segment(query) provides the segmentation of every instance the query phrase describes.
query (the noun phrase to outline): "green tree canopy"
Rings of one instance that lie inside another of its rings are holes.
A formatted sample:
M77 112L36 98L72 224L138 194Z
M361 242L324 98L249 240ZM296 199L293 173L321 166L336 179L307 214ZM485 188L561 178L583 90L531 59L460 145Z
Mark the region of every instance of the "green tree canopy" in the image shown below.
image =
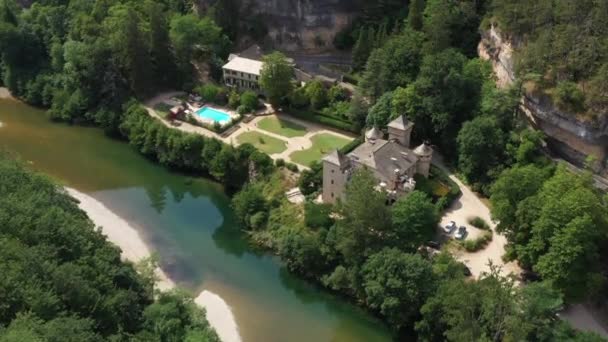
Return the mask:
M271 104L276 107L284 97L288 95L292 87L291 81L294 74L293 66L290 64L285 55L279 52L275 52L271 54L263 57L263 65L260 78L260 86L265 92Z

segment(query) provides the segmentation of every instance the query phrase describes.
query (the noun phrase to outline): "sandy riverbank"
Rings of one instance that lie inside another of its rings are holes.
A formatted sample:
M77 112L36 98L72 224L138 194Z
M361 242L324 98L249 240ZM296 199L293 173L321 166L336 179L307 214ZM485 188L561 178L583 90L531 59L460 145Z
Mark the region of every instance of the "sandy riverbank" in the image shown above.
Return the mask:
M9 90L8 89L4 87L0 87L0 99L14 99L11 94Z
M69 195L75 198L80 202L79 207L87 213L89 217L97 226L101 227L101 231L109 238L107 239L120 247L122 251L122 257L133 262L137 262L150 256L151 252L135 228L126 221L111 211L100 202L93 198L74 189L66 188ZM203 291L195 300L195 302L205 308L207 312L207 317L210 323L224 342L240 342L241 340L236 322L230 308L222 298L215 294L208 291ZM160 290L168 290L175 287L175 283L164 273L162 269L158 268L157 271L158 281L157 285Z

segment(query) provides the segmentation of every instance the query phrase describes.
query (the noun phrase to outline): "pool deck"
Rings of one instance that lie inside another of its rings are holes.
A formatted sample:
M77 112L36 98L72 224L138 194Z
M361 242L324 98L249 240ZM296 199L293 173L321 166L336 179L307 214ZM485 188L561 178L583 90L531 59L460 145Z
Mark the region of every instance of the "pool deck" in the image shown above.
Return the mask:
M293 152L307 149L312 147L311 137L321 133L326 133L347 139L352 140L357 137L353 134L347 133L328 128L319 124L305 121L283 113L277 115L268 105L260 112L267 113L271 113L281 119L293 122L305 127L308 132L303 136L290 138L274 133L263 130L258 127L258 122L270 115L257 116L251 121L246 123L242 121L237 124L241 127L225 138L220 135L202 127L195 126L186 122L181 122L181 125L177 127L172 125L158 114L153 108L159 103L176 96L184 95L184 92L167 92L158 95L144 103L144 105L150 115L160 120L167 127L189 133L199 134L208 137L217 139L223 142L237 147L239 144L236 138L241 134L245 132L254 131L285 141L287 145L287 149L280 153L269 155L273 160L282 159L289 162L293 162L290 157ZM307 166L296 163L300 169L309 169ZM221 107L215 108L212 106L209 107L216 109Z

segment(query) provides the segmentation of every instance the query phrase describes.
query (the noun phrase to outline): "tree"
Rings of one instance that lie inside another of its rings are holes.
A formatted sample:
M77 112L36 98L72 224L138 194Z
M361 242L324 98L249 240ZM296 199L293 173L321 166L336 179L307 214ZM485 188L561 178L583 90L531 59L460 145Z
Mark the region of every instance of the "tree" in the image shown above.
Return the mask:
M323 177L323 167L321 163L316 161L310 165L310 169L302 171L301 175L298 181L298 185L303 195L310 195L321 189L322 185Z
M489 171L499 166L503 158L503 152L505 148L505 135L502 131L493 117L480 116L470 121L464 123L457 137L458 149L458 166L463 175L471 182L475 182L486 181L489 176Z
M258 109L259 105L257 94L252 91L245 91L241 96L240 102L242 106L245 106L248 110L249 111L253 111Z
M353 68L356 70L361 70L365 65L370 54L372 50L373 42L373 29L364 26L359 29L359 35L357 40L353 49Z
M188 14L184 15L176 14L171 18L169 35L173 48L176 60L182 72L187 73L191 72L191 61L196 57L194 52L200 52L206 55L219 49L222 45L226 38L222 35L221 30L211 19L207 17L200 19L195 14Z
M271 54L264 56L260 79L260 86L265 92L272 106L277 108L282 98L290 93L292 85L291 81L294 73L293 66L288 61L285 55L279 52L275 52Z
M306 85L305 90L307 96L310 100L311 107L316 110L318 110L322 108L326 105L327 101L327 96L325 88L322 82L318 80L313 80Z
M505 170L501 173L492 186L490 191L491 195L490 200L492 204L492 218L499 222L498 229L509 232L516 219L516 213L518 204L527 198L536 194L543 185L546 179L550 177L552 171L551 168L542 168L533 164L524 166L515 166Z
M371 107L367 116L366 122L368 127L376 126L377 127L382 128L386 127L395 112L393 108L393 92L387 92L379 98L377 102Z
M392 327L398 330L409 324L418 314L420 308L426 300L434 291L436 281L430 263L417 254L406 254L397 249L386 248L370 256L361 269L361 274L363 281L363 289L365 293L365 299L369 306L384 315Z
M259 188L251 184L246 186L233 197L232 202L232 207L236 216L244 225L249 227L251 218L252 217L259 212L267 210L267 206L266 201Z
M389 237L386 232L390 229L390 214L386 202L386 195L382 192L376 191L377 180L368 169L358 169L353 173L352 177L345 190L345 200L338 208L343 218L337 222L337 250L341 252L347 264L352 265L359 265L367 257L379 249Z
M419 191L415 191L401 198L392 206L392 221L394 238L392 240L393 245L408 252L413 252L422 244L432 239L435 234L437 226L439 222L439 216L435 206L427 195Z
M422 60L422 46L424 39L423 33L411 30L407 30L404 32L392 37L381 47L374 50L367 61L366 68L362 76L360 87L365 95L367 95L375 99L381 96L385 92L394 90L398 86L404 87L415 80L418 74Z
M425 0L412 0L409 5L409 11L407 20L410 28L417 31L421 31L423 24L423 15L425 4Z
M154 66L155 73L158 80L162 80L161 84L170 85L175 81L174 76L176 69L173 57L171 52L172 50L169 34L169 25L167 15L165 12L164 6L160 3L149 0L145 2L146 12L149 18L150 34L150 49L151 59Z

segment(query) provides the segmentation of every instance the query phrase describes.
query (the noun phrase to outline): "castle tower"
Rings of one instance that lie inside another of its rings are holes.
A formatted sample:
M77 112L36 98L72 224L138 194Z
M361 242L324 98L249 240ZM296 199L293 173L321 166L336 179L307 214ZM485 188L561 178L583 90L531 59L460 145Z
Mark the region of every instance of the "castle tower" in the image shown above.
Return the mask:
M431 163L432 159L433 151L432 147L425 142L424 143L415 148L413 152L417 157L418 159L416 172L422 175L427 178L429 177Z
M410 142L411 133L413 129L414 124L405 117L405 115L400 115L399 117L389 123L388 126L389 140L394 140L398 142L403 146L409 148Z
M379 139L382 139L383 135L381 131L376 127L375 126L365 132L365 138L366 142L374 143L375 142Z
M323 186L322 199L324 203L335 203L337 199L342 197L348 180L348 171L349 165L348 158L336 150L323 157Z

